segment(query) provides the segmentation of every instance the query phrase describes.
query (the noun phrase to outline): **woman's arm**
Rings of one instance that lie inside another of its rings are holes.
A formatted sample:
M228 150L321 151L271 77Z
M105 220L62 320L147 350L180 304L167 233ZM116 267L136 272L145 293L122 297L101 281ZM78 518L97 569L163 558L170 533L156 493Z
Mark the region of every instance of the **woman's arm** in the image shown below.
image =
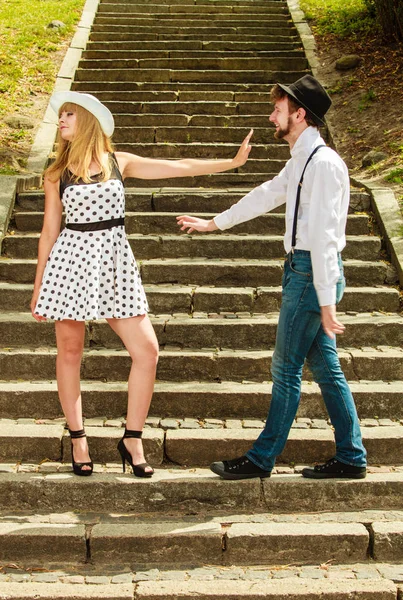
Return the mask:
M123 178L132 177L143 179L160 179L203 175L222 172L240 167L247 161L251 148L249 144L253 131L251 130L242 143L234 159L201 160L195 159L167 160L153 159L141 157L133 154L122 152L117 152L116 155Z
M31 302L31 310L32 314L37 321L42 321L47 319L34 313L35 306L39 295L43 275L48 258L52 248L60 232L60 228L62 215L62 205L59 193L59 181L52 183L49 179L45 178L44 184L45 198L45 207L44 220L38 247L38 259L33 294Z

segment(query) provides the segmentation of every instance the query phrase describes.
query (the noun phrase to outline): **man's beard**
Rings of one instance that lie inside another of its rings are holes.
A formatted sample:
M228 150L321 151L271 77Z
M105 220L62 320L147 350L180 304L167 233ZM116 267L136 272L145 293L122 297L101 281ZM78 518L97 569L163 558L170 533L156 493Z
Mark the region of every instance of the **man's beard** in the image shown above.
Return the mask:
M279 127L275 132L274 135L275 139L282 139L290 133L291 117L288 117L288 122L286 127L284 128Z

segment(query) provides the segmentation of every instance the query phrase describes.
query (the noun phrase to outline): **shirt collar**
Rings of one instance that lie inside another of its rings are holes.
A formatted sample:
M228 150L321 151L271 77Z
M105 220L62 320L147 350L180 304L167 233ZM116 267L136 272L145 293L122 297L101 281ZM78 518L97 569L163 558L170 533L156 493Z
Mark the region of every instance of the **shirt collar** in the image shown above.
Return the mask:
M301 133L291 151L291 156L294 158L300 155L308 155L315 147L321 143L324 143L317 128L309 126Z

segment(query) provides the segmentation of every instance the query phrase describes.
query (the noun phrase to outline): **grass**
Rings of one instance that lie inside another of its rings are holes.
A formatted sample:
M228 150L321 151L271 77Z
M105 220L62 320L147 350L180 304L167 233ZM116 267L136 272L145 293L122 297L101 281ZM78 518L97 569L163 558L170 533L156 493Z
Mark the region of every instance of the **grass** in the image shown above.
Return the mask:
M53 88L61 57L59 51L66 48L73 34L74 26L80 18L85 0L13 0L0 0L0 145L4 148L17 149L22 141L31 141L32 133L23 129L12 130L3 122L6 116L14 113L29 114L34 104L35 97L50 93ZM52 29L47 27L52 20L62 21L66 26L60 29ZM7 165L2 167L6 170L10 168Z
M394 183L399 185L403 185L403 168L396 168L391 171L385 176L385 180L389 182Z
M376 27L376 23L373 12L369 6L369 0L301 0L300 5L305 14L307 19L315 21L314 27L317 34L321 35L330 34L334 34L342 38L353 36L357 34L368 33Z

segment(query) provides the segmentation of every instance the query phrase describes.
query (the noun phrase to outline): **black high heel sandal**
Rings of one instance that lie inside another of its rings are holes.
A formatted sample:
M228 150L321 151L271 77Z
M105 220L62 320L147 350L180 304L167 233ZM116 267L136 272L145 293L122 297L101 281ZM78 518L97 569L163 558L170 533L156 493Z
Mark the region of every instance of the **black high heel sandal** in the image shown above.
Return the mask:
M90 476L93 472L93 461L87 462L76 462L74 459L74 447L72 441L71 443L72 467L75 475L82 476ZM73 431L69 429L71 439L75 439L82 438L86 437L85 431L84 429ZM83 469L83 467L91 467L88 469Z
M130 453L127 449L124 443L124 438L132 438L141 439L142 435L142 431L130 430L125 429L124 436L119 442L117 448L121 456L122 461L123 473L125 472L126 460L132 468L134 475L138 477L144 477L151 478L155 471L146 471L146 468L151 466L147 463L141 463L135 466L133 463L132 457Z

